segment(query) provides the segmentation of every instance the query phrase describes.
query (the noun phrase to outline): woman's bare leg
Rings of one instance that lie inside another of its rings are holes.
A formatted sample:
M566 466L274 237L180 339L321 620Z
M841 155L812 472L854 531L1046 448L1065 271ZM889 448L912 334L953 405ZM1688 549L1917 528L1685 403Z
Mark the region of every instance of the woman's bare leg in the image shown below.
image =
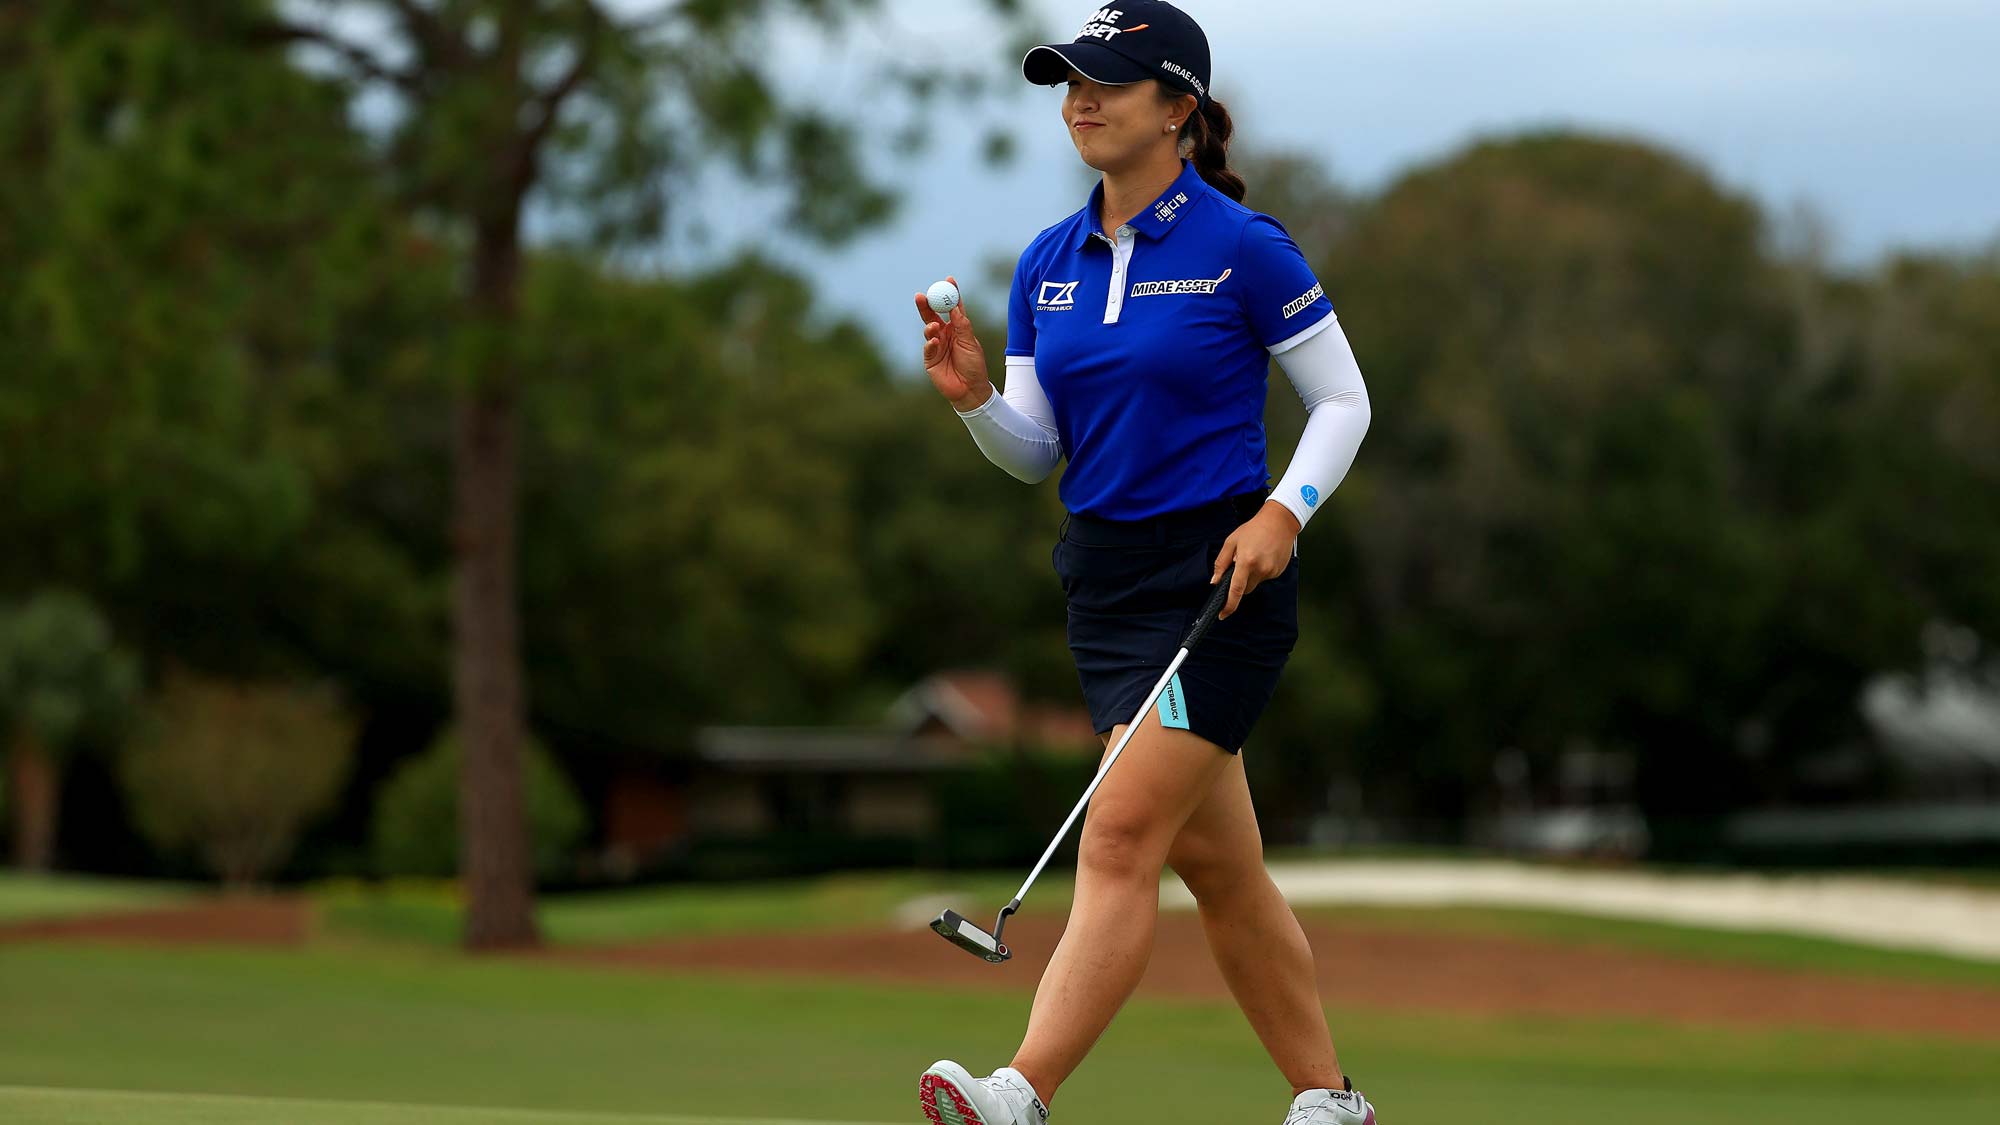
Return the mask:
M1312 951L1299 922L1264 867L1262 843L1241 758L1234 755L1209 795L1188 819L1169 852L1168 862L1195 896L1212 953L1237 1002L1295 1095L1309 1089L1342 1089L1343 1079L1318 992Z
M1082 832L1075 897L1066 930L1038 987L1025 1038L1011 1065L1031 1081L1045 1105L1079 1064L1138 985L1149 962L1157 919L1159 882L1169 847L1194 809L1203 802L1232 757L1213 744L1182 730L1164 729L1148 721L1127 746L1090 802Z

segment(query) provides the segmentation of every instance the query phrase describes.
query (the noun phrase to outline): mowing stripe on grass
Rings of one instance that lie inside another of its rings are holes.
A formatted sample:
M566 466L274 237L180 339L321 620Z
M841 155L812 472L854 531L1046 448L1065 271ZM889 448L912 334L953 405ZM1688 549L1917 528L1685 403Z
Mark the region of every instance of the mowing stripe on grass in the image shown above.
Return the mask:
M874 1122L552 1111L380 1101L357 1101L193 1093L0 1085L0 1116L15 1122L113 1121L121 1118L106 1115L124 1111L123 1120L139 1121L253 1122L271 1120L270 1112L283 1110L282 1120L297 1122L388 1120L384 1115L408 1115L425 1122L518 1122L522 1125L892 1125ZM173 1117L161 1117L159 1111L171 1112Z

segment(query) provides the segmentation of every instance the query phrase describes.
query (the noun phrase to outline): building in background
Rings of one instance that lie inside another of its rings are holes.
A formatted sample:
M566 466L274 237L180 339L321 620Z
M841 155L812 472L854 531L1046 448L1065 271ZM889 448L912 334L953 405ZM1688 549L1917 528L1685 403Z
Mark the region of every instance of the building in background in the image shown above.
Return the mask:
M954 857L940 836L955 777L1033 768L1019 763L1056 759L1094 768L1100 746L1084 710L1025 703L1008 677L986 670L939 672L913 685L887 709L882 724L864 727L711 726L697 731L691 760L627 759L610 777L604 795L602 866L608 875L682 869L709 875L773 874L844 867L950 863Z
M1934 625L1925 636L1934 661L1923 675L1884 675L1868 683L1859 705L1875 736L1872 745L1845 748L1814 763L1819 790L1834 795L1829 799L1740 813L1727 824L1727 839L1733 850L1751 861L1773 863L1930 864L1989 863L2000 858L2000 683L1975 663L1979 642L1965 631Z

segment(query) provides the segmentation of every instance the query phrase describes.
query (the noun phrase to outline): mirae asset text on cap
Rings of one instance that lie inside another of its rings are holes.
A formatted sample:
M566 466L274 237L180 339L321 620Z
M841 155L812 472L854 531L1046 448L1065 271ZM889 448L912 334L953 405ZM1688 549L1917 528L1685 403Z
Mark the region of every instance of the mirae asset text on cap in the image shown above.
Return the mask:
M1191 71L1170 61L1163 60L1161 64L1162 68L1181 77L1193 86L1198 94L1206 98L1207 94L1205 86Z

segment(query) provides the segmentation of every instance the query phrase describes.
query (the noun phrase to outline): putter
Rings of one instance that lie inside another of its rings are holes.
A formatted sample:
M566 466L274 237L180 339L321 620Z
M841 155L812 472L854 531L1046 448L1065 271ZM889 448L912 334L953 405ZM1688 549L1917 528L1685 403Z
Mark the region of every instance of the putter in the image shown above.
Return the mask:
M1115 743L1091 782L1012 901L1001 910L990 934L954 910L946 909L930 924L932 929L947 940L990 963L999 964L1011 959L1012 952L1002 939L1005 923L1018 910L1029 890L1085 808L1110 769L1185 660L1216 620L1226 601L1234 568L1233 563L1220 579L1203 610L1189 630L1178 651L1119 740Z

